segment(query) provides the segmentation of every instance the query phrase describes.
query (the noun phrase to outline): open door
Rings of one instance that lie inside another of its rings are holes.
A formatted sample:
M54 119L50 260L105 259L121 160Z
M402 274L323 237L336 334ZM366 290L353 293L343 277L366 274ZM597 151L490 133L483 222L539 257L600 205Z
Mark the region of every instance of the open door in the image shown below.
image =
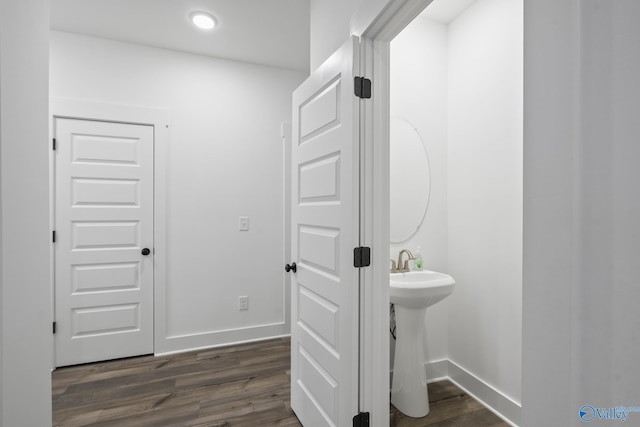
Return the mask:
M359 269L354 267L354 251L359 241L359 201L360 181L359 168L360 98L354 94L354 78L358 71L359 42L354 37L333 55L294 92L293 101L291 251L293 264L287 266L292 272L291 404L294 411L304 426L348 426L358 412L359 368Z

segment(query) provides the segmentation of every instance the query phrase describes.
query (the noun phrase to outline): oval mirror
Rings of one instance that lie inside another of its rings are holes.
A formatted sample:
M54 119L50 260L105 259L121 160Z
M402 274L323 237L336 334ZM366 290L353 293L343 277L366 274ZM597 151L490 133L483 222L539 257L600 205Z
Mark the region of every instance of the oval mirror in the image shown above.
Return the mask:
M417 130L408 120L393 115L390 120L390 243L401 243L412 237L419 229L425 217L429 202L430 194L430 171L427 151Z

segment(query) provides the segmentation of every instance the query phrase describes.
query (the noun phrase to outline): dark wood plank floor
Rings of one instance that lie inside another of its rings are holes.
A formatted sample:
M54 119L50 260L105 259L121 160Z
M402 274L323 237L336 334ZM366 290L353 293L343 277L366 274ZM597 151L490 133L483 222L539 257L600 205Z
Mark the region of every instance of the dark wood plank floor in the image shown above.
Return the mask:
M494 414L455 385L448 380L428 384L430 407L430 413L424 418L412 418L404 415L391 404L390 427L509 427L509 425Z
M290 339L284 338L267 341L160 357L147 356L57 369L53 373L53 426L65 427L84 426L178 426L182 427L263 426L301 426L290 408L290 364L289 359ZM500 427L508 425L448 381L429 384L431 411L428 417L417 419L406 417L391 406L391 427L447 426L458 427Z

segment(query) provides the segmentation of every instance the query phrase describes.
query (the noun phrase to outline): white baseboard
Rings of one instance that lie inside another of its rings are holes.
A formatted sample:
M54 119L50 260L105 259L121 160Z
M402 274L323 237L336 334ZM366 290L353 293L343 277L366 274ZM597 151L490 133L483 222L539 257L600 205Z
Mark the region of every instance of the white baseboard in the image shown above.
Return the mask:
M510 398L464 369L460 367L450 360L445 359L438 361L426 363L425 368L427 372L428 382L434 382L444 379L448 379L486 407L506 422L512 426L517 427L520 421L521 411L521 405Z
M443 380L449 380L510 425L514 427L518 427L521 415L521 405L467 371L457 365L453 362L447 359L437 360L439 361L428 362L424 365L427 373L427 382L431 383ZM390 372L390 383L392 384L393 369Z
M449 379L449 360L445 359L440 360L426 363L425 367L427 375L427 379L428 383L435 382L445 379Z
M266 340L290 335L290 331L285 323L279 323L236 329L201 333L167 337L160 343L156 343L155 355L160 356L212 348Z

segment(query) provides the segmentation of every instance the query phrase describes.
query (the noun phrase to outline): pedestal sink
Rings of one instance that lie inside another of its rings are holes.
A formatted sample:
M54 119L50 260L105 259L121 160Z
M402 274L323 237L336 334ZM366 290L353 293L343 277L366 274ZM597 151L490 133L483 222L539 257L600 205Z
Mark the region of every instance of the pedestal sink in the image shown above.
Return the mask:
M393 378L391 394L391 403L404 414L413 417L423 417L429 413L427 382L425 367L424 340L425 332L424 320L427 308L445 298L454 291L455 281L451 276L441 273L426 270L410 272L390 274L390 301L395 305L396 337Z

